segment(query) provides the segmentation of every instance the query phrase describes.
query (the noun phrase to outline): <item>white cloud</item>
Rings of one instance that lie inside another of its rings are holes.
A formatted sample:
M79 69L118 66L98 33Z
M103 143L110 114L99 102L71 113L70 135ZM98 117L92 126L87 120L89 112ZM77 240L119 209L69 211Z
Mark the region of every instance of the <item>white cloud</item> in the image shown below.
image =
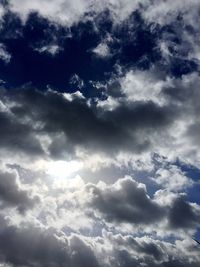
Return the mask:
M98 56L104 58L108 57L110 54L109 48L107 44L103 43L100 43L96 48L92 50L93 52L94 53Z
M32 89L0 90L0 120L2 127L0 134L0 155L1 159L0 186L0 238L5 241L0 244L0 262L6 256L6 260L14 264L15 258L9 256L13 248L13 255L19 258L16 265L31 266L91 266L103 267L112 266L171 266L198 267L200 260L199 251L191 239L198 227L200 215L200 205L187 200L187 194L195 183L176 165L178 161L185 163L189 168L193 166L200 168L199 136L200 132L200 80L198 72L177 78L172 78L155 66L148 70L129 69L124 73L121 69L111 80L103 83L98 81L92 82L96 89L105 88L106 100L92 99L86 99L80 91L88 85L76 74L71 77L70 85L79 90L74 93L62 93L49 90L45 92ZM19 13L23 19L33 10L55 22L70 25L83 19L84 12L93 11L99 12L107 7L112 11L113 19L118 22L126 18L139 4L143 4L145 18L149 21L156 21L162 24L170 23L180 11L184 14L184 21L194 23L198 1L152 1L111 0L107 1L78 0L74 1L62 0L37 0L33 1L23 0L11 0L11 9ZM187 58L199 57L198 39L185 31L181 35L177 26L177 32L184 42L176 47L177 51L183 51L186 45L191 52ZM113 41L111 37L101 41L93 51L96 55L105 59L110 55L109 43ZM166 35L160 43L164 58L169 60L172 55L169 48L174 43ZM53 56L61 50L59 46L51 44L38 49L40 53L49 53ZM11 56L3 45L0 45L0 58L8 64ZM38 262L39 256L47 257Z
M175 191L174 192L182 190L189 187L193 185L193 182L176 166L169 166L171 167L158 169L155 174L155 178L152 179L158 184L171 191Z
M14 11L20 14L24 21L27 17L31 11L37 11L41 15L59 23L66 24L69 26L74 23L82 19L85 12L93 11L98 13L106 9L106 8L110 9L116 21L123 20L129 16L132 12L132 11L136 10L141 2L141 0L132 1L128 0L108 0L110 1L105 0L101 1L93 0L76 0L72 1L68 0L35 0L31 1L25 0L10 0L11 8Z
M54 56L60 52L61 48L57 45L47 45L49 46L44 46L40 48L34 49L37 51L41 53L48 53L52 55L53 56Z
M146 18L151 21L157 22L163 25L166 24L170 23L177 18L178 15L183 15L183 19L188 23L191 23L195 25L195 20L198 16L199 1L197 0L193 0L189 1L185 0L175 0L177 1L169 0L162 0L158 2L154 0L148 5L146 5L146 9L144 13Z
M28 14L32 11L36 11L43 16L60 23L70 25L77 21L81 20L85 12L95 11L97 13L108 8L111 12L116 23L125 19L134 11L139 8L143 7L143 13L146 19L150 21L155 21L161 24L169 23L176 18L178 14L183 14L186 21L195 25L195 20L197 17L199 2L198 0L193 0L189 1L185 0L175 0L177 1L169 0L165 1L163 0L158 3L157 1L153 0L154 1L146 0L145 1L139 0L133 0L135 1L127 0L105 0L101 1L93 0L76 0L72 1L68 0L35 0L31 1L25 0L10 0L11 9L14 11L19 13L24 20L27 18Z
M6 47L2 44L0 44L0 59L2 60L7 64L10 62L11 58L11 56L6 49Z
M37 11L41 15L59 23L62 23L70 25L72 23L76 21L86 12L89 7L90 3L90 1L75 0L76 1L60 0L55 0L57 1L51 0L50 1L44 0L36 0L29 2L31 1L25 0L11 0L10 2L12 10L20 14L24 20L25 20L31 11Z
M122 92L127 96L127 100L130 101L152 101L160 105L164 104L165 100L161 93L162 89L170 83L170 79L166 79L166 77L163 81L162 77L163 76L159 77L159 72L156 68L151 70L145 71L140 71L138 70L134 71L130 71L127 73L125 75L120 81L121 87Z

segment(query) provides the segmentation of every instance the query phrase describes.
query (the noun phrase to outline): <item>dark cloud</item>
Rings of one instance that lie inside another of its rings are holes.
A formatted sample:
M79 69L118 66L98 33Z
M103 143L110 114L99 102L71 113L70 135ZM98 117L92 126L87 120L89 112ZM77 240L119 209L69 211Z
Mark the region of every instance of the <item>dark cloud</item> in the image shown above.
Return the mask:
M168 220L166 225L165 223L165 229L171 230L180 229L184 230L197 228L200 216L200 211L199 207L193 205L177 195L172 202L171 205L161 205L153 199L149 197L144 184L140 184L130 177L127 177L119 180L111 185L106 185L105 187L101 187L89 184L86 187L86 191L88 195L89 203L94 210L100 212L100 217L103 217L107 222L118 223L128 223L138 225L155 225L160 222ZM154 247L150 245L147 249L152 250L153 254Z
M83 240L81 236L73 235L69 237L64 237L62 233L58 232L52 228L41 228L28 224L26 227L22 226L13 226L0 216L1 227L0 228L0 236L1 240L0 245L0 263L5 265L7 264L13 266L48 267L67 266L72 267L99 266L106 267L111 265L118 266L141 266L142 263L147 266L160 267L178 266L183 267L187 267L198 266L199 263L198 258L193 258L187 253L188 258L176 253L179 249L174 247L172 244L151 239L152 238L137 238L135 239L131 236L114 235L110 234L106 235L102 238L96 239L92 241L92 245ZM103 244L103 251L100 248L95 251L95 247L101 246ZM187 249L192 250L191 246Z
M25 210L33 208L35 204L39 202L39 198L37 197L33 197L29 196L29 194L28 190L22 189L17 182L16 172L0 172L0 204L1 208L16 207L20 212L24 212Z
M185 199L180 197L175 200L169 212L169 226L172 228L183 228L181 229L188 228L197 227L199 223L200 217L200 210L195 210L195 208L189 203L184 200Z
M57 148L66 144L72 152L72 146L78 145L90 149L94 149L111 153L119 151L119 149L131 151L137 153L147 150L151 144L151 141L147 134L152 130L156 132L162 131L166 127L170 125L176 115L176 111L171 108L165 107L161 107L152 102L136 102L130 105L125 103L112 111L103 111L99 110L94 106L88 106L86 100L77 98L72 101L68 101L61 95L51 92L44 93L33 90L19 90L10 93L7 99L11 102L11 98L16 104L12 106L12 111L15 115L23 120L27 117L36 124L40 125L38 132L50 135L60 134L64 133L65 137L55 139L50 148L53 153L56 154Z
M143 239L136 239L131 236L126 236L118 235L114 236L110 235L109 237L115 245L117 247L123 247L130 251L133 250L138 253L144 255L148 256L146 257L151 257L155 259L157 261L162 261L165 257L163 247L164 249L164 245L160 242L149 238Z
M152 256L158 261L163 259L161 258L164 258L163 252L161 248L156 244L153 242L145 242L145 241L138 244L138 248L137 249L138 253L143 253L150 256Z
M194 266L198 266L200 260L192 258L188 253L187 257L181 256L175 253L174 253L177 248L171 244L167 242L162 242L158 240L152 239L147 237L143 238L136 238L136 239L131 236L113 235L110 232L108 235L109 242L113 245L113 250L112 252L115 258L111 259L110 263L118 265L115 266L125 266L123 267L132 266L142 266L140 265L155 267L178 266L185 267Z
M0 145L1 149L11 150L16 152L19 153L26 153L30 155L35 156L42 155L43 151L41 146L34 133L34 131L32 127L27 123L23 122L20 121L20 117L16 117L14 114L10 114L6 111L2 111L1 113L0 111L0 123L2 126L0 133Z
M75 267L86 267L84 266L91 267L98 267L99 265L99 264L90 246L85 244L79 237L75 236L73 236L70 240L70 244L72 252L72 266Z
M180 0L174 1L133 1L105 1L97 8L97 1L46 1L38 1L0 0L0 11L2 15L0 29L0 125L0 153L3 167L0 174L0 265L16 267L55 267L59 266L80 267L141 267L197 267L200 263L198 248L187 239L183 240L188 232L194 234L200 219L200 210L198 205L188 201L199 200L198 196L194 198L194 188L185 192L178 192L173 187L172 177L179 182L181 176L168 177L170 173L159 177L161 182L154 185L152 178L158 169L167 170L179 160L199 166L198 156L200 126L199 119L199 31L198 26L199 17L196 0L191 0L183 6ZM55 179L47 170L54 160L71 161L75 157L84 165L78 174L83 177ZM151 193L147 192L145 185L140 183L129 177L116 181L118 176L138 174L137 180L149 186ZM137 161L150 166L148 170L137 170ZM189 181L184 172L184 186L180 187L179 191L189 187ZM159 190L162 183L170 185L164 190ZM69 24L63 23L63 17L69 17ZM37 227L28 223L32 218ZM23 14L28 16L22 21ZM106 180L106 184L97 181Z
M1 241L0 249L1 261L9 263L15 266L31 266L35 267L48 266L63 266L70 265L69 253L67 243L62 242L50 231L42 231L41 229L33 228L23 229L19 229L15 227L10 226L0 231L0 235Z
M99 266L97 261L91 248L83 241L77 236L73 236L69 239L64 237L53 229L44 229L28 225L24 229L23 227L9 226L1 217L2 221L0 232L0 262L12 264L12 266L48 267L67 266L79 267L92 266Z
M174 267L172 266L181 267L198 267L199 263L200 262L191 262L191 263L186 260L185 261L183 260L184 261L175 260L171 259L170 261L163 263L163 266L166 267Z
M107 221L113 222L125 222L137 224L142 225L146 225L154 223L160 221L165 214L165 212L157 203L150 199L146 192L144 187L139 185L137 182L130 178L125 178L106 188L101 189L93 185L87 187L86 190L92 194L91 204L94 209L100 211Z

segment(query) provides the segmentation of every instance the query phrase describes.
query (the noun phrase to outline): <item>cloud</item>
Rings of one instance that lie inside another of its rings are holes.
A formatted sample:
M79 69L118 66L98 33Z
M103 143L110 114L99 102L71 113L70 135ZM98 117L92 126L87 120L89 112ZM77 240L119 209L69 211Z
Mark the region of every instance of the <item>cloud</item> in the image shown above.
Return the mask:
M6 262L11 264L15 266L23 265L24 266L66 266L69 262L68 248L67 243L61 240L58 236L54 235L51 231L34 228L29 228L21 229L14 226L6 226L6 228L0 230L1 243L0 248L1 262Z
M93 251L90 246L85 244L78 236L73 236L70 240L70 244L72 251L72 266L78 266L76 267L83 266L81 267L87 266L89 267L98 266L96 267L100 266L95 256Z
M0 59L2 60L7 64L10 62L11 56L6 50L5 46L2 44L0 46Z
M22 185L20 188L20 185L16 172L12 172L4 171L6 172L1 171L0 174L0 204L1 208L3 208L16 207L19 211L23 213L25 211L32 208L39 202L39 198L37 197L31 197L29 191L22 188Z
M9 225L7 221L5 221L1 216L1 221L0 236L1 240L0 249L0 262L5 263L11 264L13 266L50 266L75 266L79 267L88 266L99 266L98 262L90 245L83 241L80 237L73 235L68 238L54 229L46 229L41 227L35 226L31 224L24 227L22 226L18 227L13 225Z
M112 98L116 101L116 105L106 106L107 100L97 100L97 105L91 102L80 93L68 94L64 94L53 91L40 92L27 85L27 90L22 88L11 92L2 92L1 99L3 104L0 119L6 127L0 132L2 150L11 151L17 151L33 156L45 155L46 158L49 155L56 158L71 157L77 153L77 149L82 149L86 151L94 151L110 155L117 155L122 152L132 152L137 155L152 151L168 157L173 161L177 156L184 162L189 162L198 168L198 162L195 155L199 151L195 148L198 144L197 140L199 107L197 99L199 98L198 87L199 79L196 73L190 75L186 75L179 79L167 78L164 79L154 72L148 73L153 86L154 82L159 85L159 93L151 99L146 99L144 93L140 90L134 90L134 99L130 96L129 91L131 91L132 86L136 88L135 84L136 80L132 83L132 77L128 86L123 82L119 90L124 92L121 96ZM139 88L146 86L150 89L142 79L138 79ZM140 77L146 77L147 71L143 72ZM15 128L18 135L13 133ZM136 75L132 72L133 77ZM185 185L187 184L186 178Z
M193 0L189 2L184 0L184 1L179 0L175 1L170 0L164 1L166 0L161 0L158 6L157 1L151 1L151 2L147 7L145 14L146 18L150 20L151 21L157 21L162 24L169 24L179 16L183 16L182 17L186 22L187 23L193 23L195 22L195 18L198 17L198 8L199 4L198 0Z
M180 191L184 189L185 187L188 188L188 187L193 185L193 182L176 166L172 166L168 168L166 168L166 167L162 169L163 168L158 169L155 174L155 178L152 179L157 183L161 185L165 188L171 191Z
M22 23L18 14L7 11L3 17L2 27L0 32L1 36L2 46L8 55L12 55L8 65L0 61L1 77L13 87L22 86L26 83L31 83L39 89L45 89L49 87L59 90L71 92L75 90L71 83L71 79L74 75L78 75L80 79L84 80L83 93L88 96L99 96L100 90L95 90L95 86L92 86L92 82L106 82L112 75L117 73L117 65L121 65L125 70L133 66L137 66L142 69L148 68L155 62L160 60L159 43L160 31L156 31L145 21L140 13L134 13L123 22L118 25L114 24L112 17L108 10L98 14L94 13L93 19L82 19L70 27L63 26L42 16L36 12L30 13L25 23ZM52 1L49 5L57 3Z
M5 109L4 108L4 104L2 104L2 109L0 113L0 123L5 126L1 129L0 136L0 144L1 150L11 150L20 153L26 153L31 155L34 156L42 155L43 153L42 147L41 147L39 142L34 133L33 129L29 123L23 122L20 119L20 117L17 118L14 114ZM0 103L4 103L3 99L0 99L3 101Z
M138 266L145 264L148 266L174 266L175 262L177 266L181 266L185 267L198 266L200 260L198 250L190 240L179 241L174 245L168 242L158 240L148 237L134 237L130 235L113 234L112 232L103 231L103 236L98 238L86 237L79 235L74 235L66 236L52 228L47 229L30 224L25 226L21 225L20 226L10 225L8 221L0 217L1 222L0 233L1 240L0 247L0 262L6 266L6 264L13 266L65 266L75 266L79 267L90 266L99 266L106 267L113 263L116 266L128 266L134 264ZM104 256L106 252L107 257Z
M112 14L114 19L119 22L125 19L133 12L139 9L143 12L146 18L151 22L156 20L160 23L166 24L170 22L171 20L176 18L179 14L183 14L187 19L187 20L192 19L192 14L197 16L197 8L199 4L197 0L187 1L183 2L179 0L174 2L170 0L165 1L163 0L158 5L156 1L151 1L147 0L143 1L139 0L134 1L128 0L123 1L121 0L112 0L99 2L95 0L91 0L85 1L81 0L77 0L73 3L67 0L61 0L51 1L43 0L41 1L35 0L30 3L29 1L25 0L20 1L18 0L9 0L10 6L12 11L18 12L23 19L26 19L28 15L31 11L37 11L41 15L50 19L57 22L65 24L70 25L82 19L85 13L88 12L88 13L93 12L99 13L108 8Z
M91 203L95 210L99 210L105 217L107 221L126 222L143 225L153 223L159 221L164 216L164 212L157 203L150 199L146 193L146 190L144 184L139 184L131 178L128 177L123 179L119 180L114 184L105 188L100 188L93 186L88 186L86 190L91 194Z
M187 202L181 194L171 194L161 190L155 193L155 198L149 198L145 185L137 182L132 177L126 177L119 180L112 185L100 184L95 186L91 184L86 185L86 194L85 198L93 210L97 217L104 218L106 222L115 224L124 223L133 224L140 227L150 225L154 228L157 225L162 224L162 228L167 230L182 229L180 230L189 229L195 229L198 225L200 213L200 209L198 205ZM163 201L165 197L165 201Z
M73 2L67 0L48 1L44 0L40 1L36 0L30 3L30 2L26 0L22 0L20 3L18 0L10 0L10 6L11 10L19 13L23 19L26 19L28 15L31 11L37 11L41 15L57 22L65 24L69 26L74 23L82 19L85 13L88 12L88 13L93 12L99 13L108 8L113 12L113 15L119 18L124 19L135 10L138 8L140 1L135 1L133 2L129 0L124 1L118 0L113 1L113 0L99 2L95 0L91 0L85 1L81 0L77 0Z
M31 81L37 88L44 89L48 85L59 90L73 90L70 86L70 77L76 74L85 81L86 87L88 81L103 81L115 74L117 63L121 66L124 72L136 67L141 70L148 69L155 65L161 70L167 71L171 76L180 76L198 70L198 38L196 37L198 30L195 23L198 17L195 11L198 4L196 0L185 3L184 9L181 9L181 2L162 1L158 6L156 1L129 1L114 0L100 2L92 0L85 1L79 0L73 4L69 1L60 0L56 1L37 0L30 2L25 0L18 2L18 0L10 0L10 8L6 8L1 30L3 54L9 66L2 62L1 76L13 86L18 86ZM26 18L24 25L20 20L20 16ZM195 13L195 20L187 15ZM165 23L161 23L160 19L165 21L169 28L165 28ZM97 94L92 88L91 94ZM84 88L85 92L89 93L89 89ZM183 20L177 19L179 15ZM184 22L188 26L184 28ZM193 30L196 34L191 35Z
M180 197L175 200L170 210L169 217L169 223L170 227L175 228L188 228L198 226L198 222L200 217L200 209L194 206L194 208L190 203L186 202L183 198Z
M104 58L105 56L105 58L109 56L109 47L104 43L100 43L94 50L93 48L93 52L98 56Z
M188 239L183 241L178 242L174 245L168 242L157 240L153 238L145 237L136 237L136 238L131 235L122 235L104 231L103 237L105 241L104 247L108 242L107 246L112 244L112 255L110 252L110 264L116 262L117 266L132 266L134 263L134 266L139 266L143 264L147 266L174 266L175 263L177 267L178 266L182 266L186 267L191 266L198 266L199 260L198 250L193 247L192 241ZM111 257L114 256L115 258ZM179 251L179 253L176 252Z
M0 185L0 266L14 266L46 267L67 266L71 267L106 266L196 267L200 265L199 249L191 237L198 237L200 210L198 193L199 149L199 111L199 28L198 1L175 1L144 1L116 0L102 1L90 0L86 1L78 0L71 2L67 0L45 1L10 0L1 2L0 13L2 14L0 32L0 122L2 126L0 133L0 156L1 160Z
M99 111L94 107L90 107L84 99L77 98L73 101L69 101L61 95L50 91L46 93L39 92L31 90L22 90L17 93L12 92L7 100L19 103L12 106L12 112L24 122L27 116L30 121L35 121L38 128L34 129L35 133L41 133L49 135L64 133L66 137L66 141L69 145L78 146L89 149L95 149L109 153L117 152L121 149L127 151L131 150L137 153L144 151L149 148L151 142L146 133L152 130L159 132L170 124L172 111L166 107L161 107L152 102L136 102L130 106L125 104L118 107L112 111ZM21 124L16 127L22 127L22 133L32 128L26 124ZM19 149L27 139L27 133L25 138L19 141ZM11 138L7 130L6 137L7 139ZM30 148L31 154L34 147L34 142ZM38 145L38 152L42 153ZM25 147L28 151L30 145ZM12 123L8 119L8 124ZM35 102L32 101L34 97ZM37 146L35 145L36 152Z

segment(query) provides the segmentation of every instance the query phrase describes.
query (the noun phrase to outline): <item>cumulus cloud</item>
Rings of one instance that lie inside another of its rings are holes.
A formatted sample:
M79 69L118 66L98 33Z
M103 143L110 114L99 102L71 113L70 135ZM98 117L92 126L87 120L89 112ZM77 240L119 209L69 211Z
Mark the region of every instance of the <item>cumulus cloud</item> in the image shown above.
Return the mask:
M11 109L15 116L19 116L23 121L28 116L31 121L35 121L39 128L34 130L40 132L53 134L64 133L69 144L85 147L88 149L95 149L111 153L120 149L127 150L132 150L136 153L146 150L152 142L145 133L153 129L159 131L169 125L171 120L170 116L172 111L166 107L161 107L152 102L142 103L144 102L137 102L131 105L124 105L119 107L112 111L99 111L94 107L90 107L84 99L77 98L73 101L68 100L60 94L54 93L50 91L44 94L36 91L31 91L25 90L10 96L11 98L15 97L15 101L20 101L17 105L14 104ZM25 124L23 131L30 126ZM23 145L24 139L18 144ZM30 113L27 113L27 107L29 107ZM31 101L35 97L35 102Z
M174 202L171 211L170 209L169 220L169 225L173 228L177 228L175 227L181 228L185 228L197 225L199 220L199 207L192 206L191 204L186 202L185 200L181 198L177 198Z
M155 174L155 178L152 179L157 183L161 185L165 188L169 189L171 191L180 191L184 189L184 187L187 187L192 186L193 182L193 181L188 178L177 166L172 166L168 168L158 169Z
M168 242L164 242L148 237L134 237L130 235L113 234L112 232L103 231L103 236L98 238L84 238L79 235L71 235L67 237L63 233L51 228L46 229L41 227L30 224L25 227L12 225L7 221L1 217L1 221L0 236L2 241L0 247L1 263L5 265L17 266L21 265L26 266L75 266L79 267L88 266L108 266L111 264L126 266L134 263L136 267L144 263L148 266L173 266L174 264L186 267L193 266L198 266L199 262L199 253L192 240L179 241L174 245ZM104 257L106 252L108 257Z
M198 250L194 251L194 247L190 239L182 241L176 243L176 246L171 244L168 242L161 242L152 238L146 237L139 238L135 238L130 235L123 236L119 234L114 235L110 232L104 232L104 236L105 240L109 240L112 245L113 251L119 265L128 266L133 264L140 267L141 263L147 266L173 266L174 264L182 266L197 266L199 261ZM177 250L180 251L179 258L176 257ZM192 255L190 253L193 251ZM114 258L112 262L114 263Z
M196 159L198 141L197 143L199 105L197 100L199 97L197 87L198 89L199 80L196 74L182 76L184 77L180 79L170 79L164 82L161 79L159 93L163 99L163 103L158 103L154 98L151 100L142 98L142 92L138 91L140 95L140 100L137 99L137 91L135 91L133 100L129 96L123 95L116 100L118 104L111 109L99 104L96 106L92 104L79 93L71 94L63 94L50 91L44 93L34 90L26 90L22 89L14 92L6 93L2 93L2 102L10 108L9 112L4 109L1 114L1 119L5 126L1 134L2 149L8 148L32 155L42 155L45 148L56 155L61 156L74 151L79 147L88 150L96 149L97 151L109 153L110 154L122 151L134 152L136 154L153 150L174 160L177 156L182 160L198 167L198 162ZM41 138L46 135L49 141ZM15 128L18 135L14 134L13 128ZM144 85L141 80L141 86L146 86ZM134 80L133 87L136 87ZM99 101L100 104L105 101ZM189 92L192 94L188 97ZM124 83L124 87L128 88ZM159 99L158 95L155 99Z
M126 222L138 224L150 224L160 220L164 214L163 210L159 206L159 205L148 197L144 184L139 184L135 181L129 177L118 181L113 185L102 189L94 186L88 186L87 189L91 195L92 200L91 201L93 207L101 212L105 215L107 221L111 221L122 222Z
M17 118L14 114L10 112L6 109L4 105L2 105L2 109L0 113L0 121L3 126L0 135L1 150L6 149L6 150L10 148L12 151L16 151L19 153L24 153L28 152L34 156L43 154L42 148L39 142L36 137L33 133L33 129L29 123L24 121L24 122L20 121L20 117Z
M29 194L28 190L23 189L18 180L17 173L15 172L10 172L6 171L0 173L0 196L1 208L5 208L10 206L17 207L17 208L20 212L24 212L25 210L33 208L35 204L39 202L39 198L37 197L31 197L30 192Z
M165 198L169 197L171 203L162 201L162 192L157 191L155 199L149 197L145 185L137 182L132 177L125 177L124 179L120 179L115 183L111 185L101 185L97 186L91 185L86 185L86 191L89 197L85 197L95 210L100 211L100 219L102 216L107 222L118 223L128 223L138 225L141 227L143 225L155 225L160 222L166 224L166 229L195 229L198 224L200 213L199 206L188 202L181 196L174 194L171 198L170 193L166 194Z
M45 266L106 267L110 266L195 267L200 265L199 248L192 238L199 235L200 205L198 193L199 185L199 133L200 129L199 114L200 110L199 99L199 30L197 26L199 19L199 4L197 0L187 1L140 1L120 0L98 1L94 0L82 1L10 0L0 2L1 23L0 32L0 121L1 125L0 138L0 156L1 160L0 185L0 266L25 266L36 267Z

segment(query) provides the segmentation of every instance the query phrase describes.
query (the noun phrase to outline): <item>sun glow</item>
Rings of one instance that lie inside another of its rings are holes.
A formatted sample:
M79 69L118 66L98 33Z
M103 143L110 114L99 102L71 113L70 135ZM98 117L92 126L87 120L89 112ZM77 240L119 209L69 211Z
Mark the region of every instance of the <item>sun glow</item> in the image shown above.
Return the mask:
M64 178L68 177L73 174L80 170L83 166L83 163L78 161L54 161L47 164L47 174L54 177L59 178Z

